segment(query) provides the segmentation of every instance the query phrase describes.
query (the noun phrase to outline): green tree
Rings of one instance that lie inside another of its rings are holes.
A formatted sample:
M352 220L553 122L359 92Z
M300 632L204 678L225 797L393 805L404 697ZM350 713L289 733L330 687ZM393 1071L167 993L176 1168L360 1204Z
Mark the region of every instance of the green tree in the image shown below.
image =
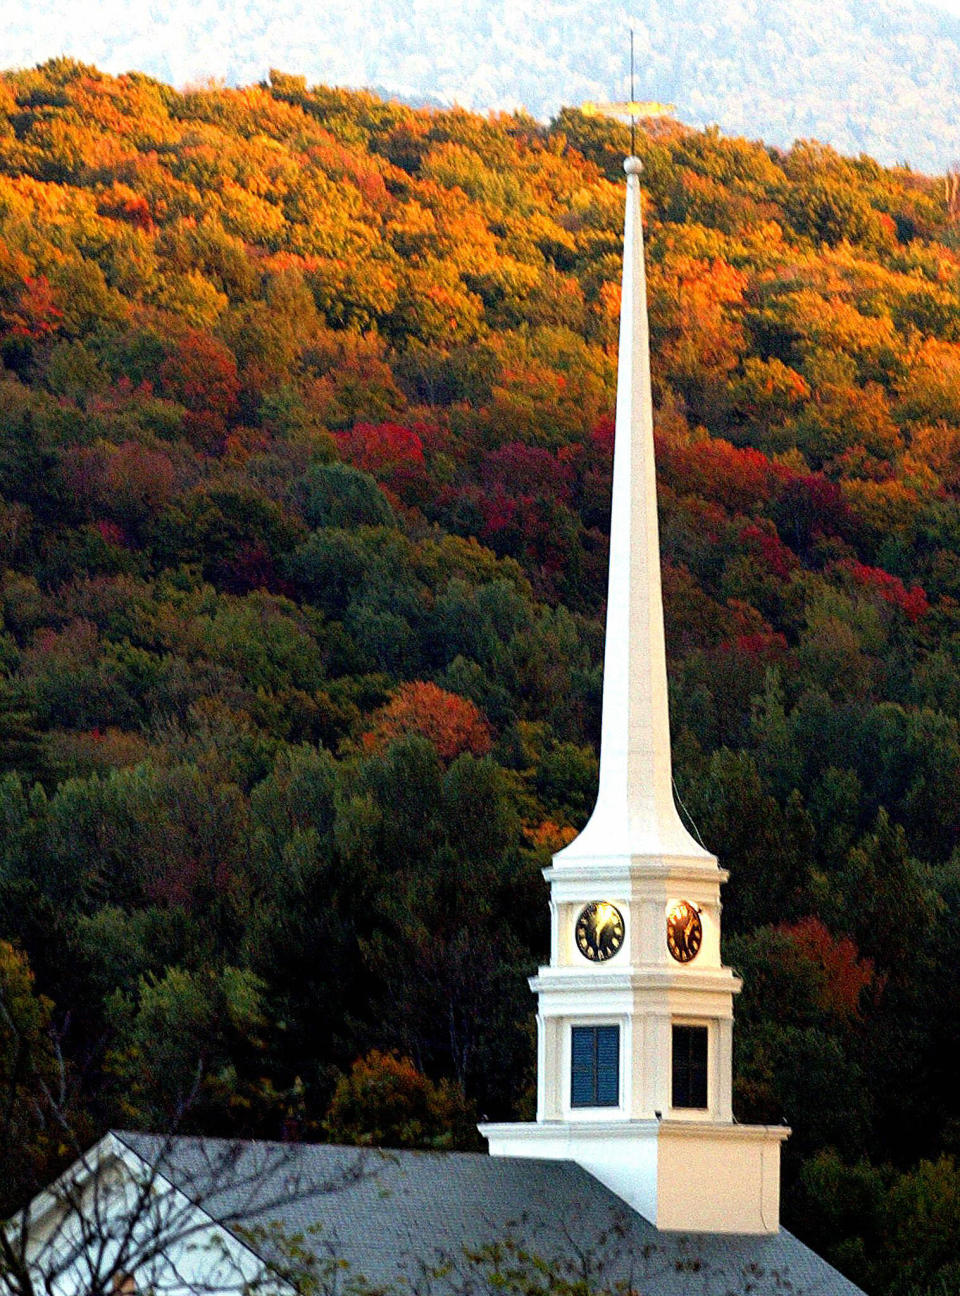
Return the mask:
M117 992L109 1002L109 1014L116 1037L106 1060L118 1111L128 1120L151 1128L184 1127L241 1134L257 1125L278 1099L259 1074L267 1024L263 1002L265 985L254 973L228 966L218 973L211 969L195 972L172 966L160 977L149 974L141 979L134 993Z
M24 1193L33 1190L53 1167L62 1132L52 1123L56 1113L53 1109L67 1082L58 1056L52 1018L53 1004L35 989L34 978L27 956L6 940L0 940L0 1162L6 1167L0 1191L0 1211L4 1216L22 1201Z
M706 767L683 788L684 800L704 842L722 844L722 862L731 875L725 891L724 908L725 927L732 935L776 920L786 920L803 914L809 902L811 822L796 794L791 795L785 809L765 790L753 758L747 753L722 749L714 753Z
M335 463L314 465L305 476L303 483L303 509L306 520L312 527L329 526L348 528L362 525L375 526L391 526L394 521L393 511L372 477L347 464Z

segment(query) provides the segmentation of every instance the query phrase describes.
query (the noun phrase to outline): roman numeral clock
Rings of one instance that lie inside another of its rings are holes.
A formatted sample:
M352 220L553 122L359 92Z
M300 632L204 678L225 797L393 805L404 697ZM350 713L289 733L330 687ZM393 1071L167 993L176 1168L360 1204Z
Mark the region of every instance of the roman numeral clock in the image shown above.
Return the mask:
M594 901L584 907L577 918L575 933L577 947L582 955L589 960L602 962L616 954L622 946L625 928L622 915L616 906L607 901Z

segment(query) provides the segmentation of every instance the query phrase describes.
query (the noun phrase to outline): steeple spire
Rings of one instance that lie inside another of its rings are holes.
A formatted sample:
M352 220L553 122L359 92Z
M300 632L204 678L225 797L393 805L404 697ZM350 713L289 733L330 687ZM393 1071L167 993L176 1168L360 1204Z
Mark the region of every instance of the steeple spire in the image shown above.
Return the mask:
M633 155L624 162L627 184L616 414L601 739L599 792L595 810L581 835L555 858L556 865L615 857L660 856L712 859L682 825L673 797L652 414L648 323L639 177L643 164Z

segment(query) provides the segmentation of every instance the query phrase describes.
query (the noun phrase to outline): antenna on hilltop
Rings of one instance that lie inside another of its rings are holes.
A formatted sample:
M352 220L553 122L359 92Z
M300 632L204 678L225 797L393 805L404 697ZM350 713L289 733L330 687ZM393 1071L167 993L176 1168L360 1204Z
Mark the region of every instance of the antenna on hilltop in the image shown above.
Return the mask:
M945 178L946 197L948 216L952 221L956 221L960 215L960 162L954 161L949 165Z
M635 70L634 47L634 27L630 28L630 105L632 110L635 104ZM631 156L635 156L635 136L636 114L631 111L630 121L631 143Z
M655 102L639 102L635 100L635 50L634 29L630 28L630 99L626 102L585 102L581 107L581 112L586 116L609 116L618 118L629 117L630 123L630 139L631 155L635 154L635 131L638 118L668 115L675 111L674 105Z

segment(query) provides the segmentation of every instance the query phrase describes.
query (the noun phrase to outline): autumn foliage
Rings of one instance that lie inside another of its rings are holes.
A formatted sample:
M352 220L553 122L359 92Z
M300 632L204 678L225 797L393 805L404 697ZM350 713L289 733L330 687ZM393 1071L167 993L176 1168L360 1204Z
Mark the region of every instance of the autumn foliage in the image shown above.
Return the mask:
M336 1136L437 1145L470 1142L469 1104L498 1120L528 1113L534 1053L528 977L548 952L541 868L583 826L596 794L627 128L564 108L552 122L415 108L273 72L262 85L185 90L60 59L0 77L0 961L34 1036L57 1030L82 1123L161 1122L203 1071L192 1128L243 1136L319 1130L337 1093ZM784 1181L785 1217L873 1291L903 1293L894 1270L925 1191L951 1190L942 1157L957 1146L960 1001L943 959L960 938L960 575L960 250L941 181L802 141L785 151L664 120L636 134L642 160L663 581L675 777L685 814L731 874L724 890L725 958L745 975L735 1031L738 1118L791 1122ZM854 1179L880 1202L868 1238L841 1205ZM27 1131L23 1175L50 1179L57 1151ZM939 1262L909 1270L916 1290L935 1290ZM14 1121L30 1126L20 1087Z
M449 1083L434 1084L416 1068L412 1059L372 1049L366 1056L355 1061L349 1073L339 1080L325 1118L325 1131L331 1141L355 1145L408 1148L448 1148L457 1136L461 1139L471 1117L464 1100Z
M401 685L390 702L373 715L374 726L363 737L364 746L369 750L375 750L406 734L418 734L431 742L440 758L448 762L465 751L477 756L487 755L492 745L490 727L475 704L467 699L448 692L428 681L414 681Z
M793 924L781 926L780 930L790 941L800 959L807 961L816 972L820 984L819 1007L827 1017L850 1017L859 1014L862 994L874 983L875 973L872 960L861 958L853 940L848 937L835 938L822 921L811 915Z

